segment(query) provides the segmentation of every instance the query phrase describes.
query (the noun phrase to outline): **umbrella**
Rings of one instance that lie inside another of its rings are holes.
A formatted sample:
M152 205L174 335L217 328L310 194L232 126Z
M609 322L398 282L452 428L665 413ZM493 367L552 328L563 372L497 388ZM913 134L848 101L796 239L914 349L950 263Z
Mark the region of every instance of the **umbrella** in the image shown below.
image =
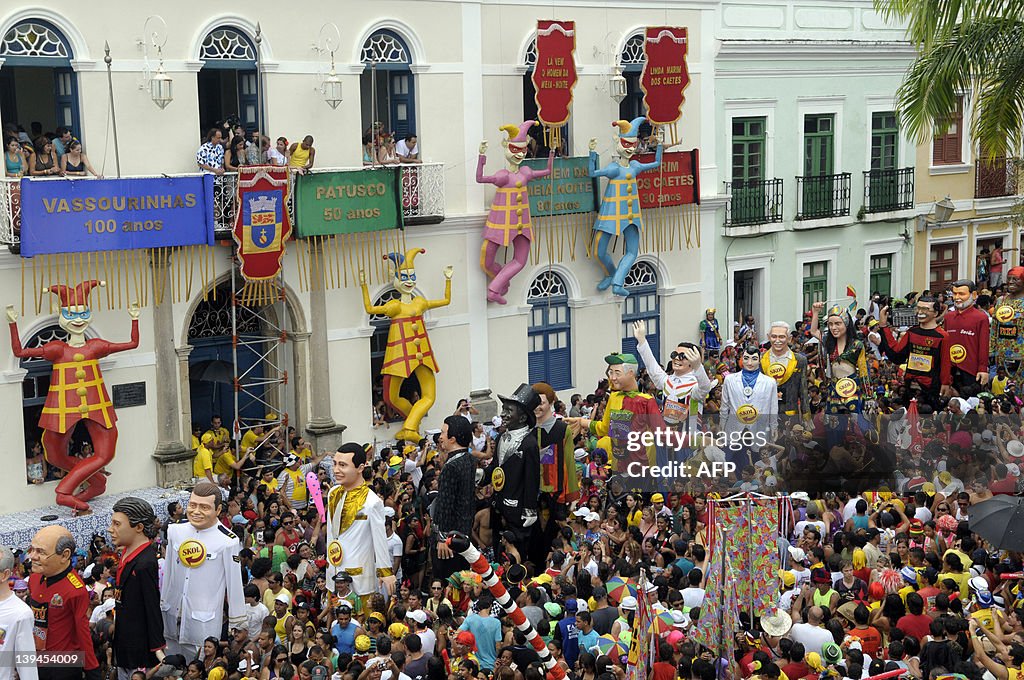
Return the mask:
M971 506L969 516L970 530L978 534L998 549L1010 551L1024 551L1024 499L1012 496L1000 495Z
M651 622L651 632L656 635L660 635L668 632L674 629L674 621L670 612L662 611L655 615Z
M619 577L611 577L606 584L608 596L615 602L620 602L627 596L636 597L637 591L635 583L626 580Z
M225 383L232 384L234 380L234 368L232 364L221 360L208 360L192 364L189 368L189 376L190 380L196 380L204 382Z
M628 654L628 647L624 642L617 640L609 634L599 636L597 643L597 647L601 655L606 655L617 661L619 657Z

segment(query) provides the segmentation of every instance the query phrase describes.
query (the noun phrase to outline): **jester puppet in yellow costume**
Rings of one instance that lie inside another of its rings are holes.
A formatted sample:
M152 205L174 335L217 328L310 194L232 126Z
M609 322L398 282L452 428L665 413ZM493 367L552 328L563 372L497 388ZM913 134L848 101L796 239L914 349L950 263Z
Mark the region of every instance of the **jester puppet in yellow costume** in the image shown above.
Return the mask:
M134 303L127 309L132 320L131 341L122 343L114 343L98 338L86 339L85 334L92 321L88 297L92 288L105 285L105 281L87 280L74 287L55 285L43 290L60 297L59 326L70 335L67 341L52 340L41 347L23 348L17 326L17 315L12 304L6 308L10 329L12 351L18 358L42 358L52 363L50 385L39 423L42 430L42 444L47 462L67 472L56 488L56 499L58 504L71 508L78 514L90 511L87 501L103 493L107 487L103 469L114 457L117 439L116 415L97 361L111 354L137 348L139 343L138 305ZM68 454L69 444L76 425L81 421L89 434L95 453L81 460Z
M447 306L451 300L451 281L454 269L450 264L444 268L445 292L443 300L430 300L413 295L417 280L413 261L418 254L426 253L425 249L410 249L404 254L390 253L384 257L395 265L393 284L402 297L378 306L372 306L363 271L359 274L365 310L369 314L382 314L388 316L391 321L382 369L385 402L406 417L403 425L395 439L418 443L421 438L419 431L420 422L435 400L435 374L438 368L427 334L423 315L426 310ZM400 394L402 383L414 374L420 386L420 398L414 404Z
M659 142L656 150L654 162L642 163L631 159L637 153L639 142L639 127L647 119L639 117L631 121L619 120L612 125L619 128L616 149L616 159L603 168L598 169L599 159L596 149L596 139L590 139L589 177L607 177L608 181L598 216L593 228L596 236L595 253L607 273L597 286L600 292L611 286L615 295L629 296L624 284L627 273L638 257L640 245L640 233L643 227L641 219L639 195L636 178L639 173L659 167L662 161L663 147ZM625 243L624 253L617 266L608 253L612 237L623 235Z

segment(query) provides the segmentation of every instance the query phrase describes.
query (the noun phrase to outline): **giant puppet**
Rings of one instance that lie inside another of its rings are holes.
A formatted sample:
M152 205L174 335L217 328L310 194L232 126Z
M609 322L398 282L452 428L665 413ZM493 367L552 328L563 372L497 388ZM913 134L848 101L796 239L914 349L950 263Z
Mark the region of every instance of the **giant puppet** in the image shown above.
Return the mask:
M533 236L527 184L533 179L551 175L555 150L549 154L547 169L535 170L523 164L528 148L528 131L536 122L529 119L518 126L506 125L501 128L509 137L501 141L508 169L502 169L492 176L484 176L487 142L481 142L476 177L477 183L490 183L497 187L483 231L484 242L481 253L481 267L490 280L487 296L489 301L504 304L511 280L527 263ZM507 247L512 245L514 257L503 265L496 263L495 257L499 247Z
M55 285L43 290L57 295L60 299L59 325L69 336L68 341L52 340L41 347L24 348L21 343L14 306L9 304L6 309L10 325L12 351L18 358L42 358L53 363L49 389L38 425L43 430L42 443L47 463L68 472L56 487L56 502L81 514L91 511L87 501L103 493L106 487L104 468L114 457L117 440L116 414L106 388L98 361L111 354L137 348L139 344L139 306L134 302L127 309L132 321L130 342L116 343L97 338L86 339L85 334L92 322L89 294L93 288L106 285L104 281L86 280L75 286ZM75 427L81 421L90 437L95 453L83 460L69 455L69 446Z
M647 119L639 117L631 121L619 120L612 124L619 129L616 148L616 159L603 168L598 167L599 157L596 151L596 139L590 139L589 176L609 178L594 229L596 233L595 252L607 274L598 284L597 289L602 291L611 286L615 295L628 296L628 292L624 286L626 276L639 254L642 225L638 189L636 177L639 173L658 167L662 162L663 147L660 142L657 147L654 162L641 163L632 159L638 149L639 126ZM608 252L612 238L621 235L626 243L624 253L617 266Z
M447 306L451 301L451 280L454 270L450 264L444 268L445 292L443 300L430 300L413 294L417 281L414 263L415 256L427 252L423 249L410 249L404 255L392 252L385 256L395 267L393 286L400 294L400 298L391 300L382 305L371 305L364 271L359 273L365 311L369 314L382 314L388 316L391 321L382 369L385 402L406 417L402 429L395 435L395 439L418 443L422 437L419 433L420 422L435 400L435 374L438 370L427 333L424 318L425 310ZM420 386L420 398L414 403L400 395L401 385L414 374Z

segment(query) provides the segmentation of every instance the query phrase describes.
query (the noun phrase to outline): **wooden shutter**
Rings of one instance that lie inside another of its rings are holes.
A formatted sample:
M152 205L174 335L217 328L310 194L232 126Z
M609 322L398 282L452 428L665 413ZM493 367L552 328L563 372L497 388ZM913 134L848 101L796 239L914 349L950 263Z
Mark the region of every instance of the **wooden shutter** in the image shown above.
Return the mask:
M963 137L963 101L961 96L953 113L947 118L936 122L936 133L933 139L933 165L943 165L958 164L963 162L961 153ZM945 128L945 132L939 135L939 130Z

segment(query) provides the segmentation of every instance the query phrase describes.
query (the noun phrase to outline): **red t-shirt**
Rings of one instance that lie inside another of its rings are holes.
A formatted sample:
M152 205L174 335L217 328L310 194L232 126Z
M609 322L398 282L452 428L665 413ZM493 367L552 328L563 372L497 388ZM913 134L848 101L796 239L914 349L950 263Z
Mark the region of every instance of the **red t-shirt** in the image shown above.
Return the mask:
M860 639L862 651L866 656L875 657L881 645L881 636L878 630L869 625L866 629L854 628L849 631L849 635Z
M994 494L1012 495L1016 492L1017 478L1008 474L1002 479L991 482L988 489Z
M675 680L676 668L670 663L659 661L653 665L653 680Z
M782 667L782 673L788 678L794 679L801 678L807 675L810 671L805 661L799 662L792 662Z
M897 621L896 627L903 631L907 636L911 636L920 641L929 633L931 623L933 619L929 616L923 613L919 615L906 614Z

